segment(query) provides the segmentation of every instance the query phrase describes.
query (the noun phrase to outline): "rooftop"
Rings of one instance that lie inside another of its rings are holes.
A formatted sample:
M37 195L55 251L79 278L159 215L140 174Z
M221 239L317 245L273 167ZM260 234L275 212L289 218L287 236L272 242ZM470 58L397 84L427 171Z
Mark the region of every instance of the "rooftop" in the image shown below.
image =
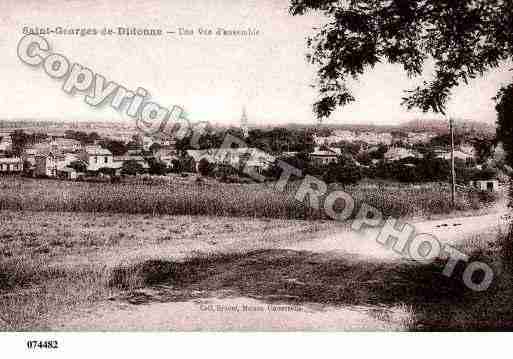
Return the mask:
M0 158L0 164L15 164L22 163L22 159L20 158Z
M113 154L108 150L98 146L87 146L85 149L86 153L91 155L104 156L108 156Z

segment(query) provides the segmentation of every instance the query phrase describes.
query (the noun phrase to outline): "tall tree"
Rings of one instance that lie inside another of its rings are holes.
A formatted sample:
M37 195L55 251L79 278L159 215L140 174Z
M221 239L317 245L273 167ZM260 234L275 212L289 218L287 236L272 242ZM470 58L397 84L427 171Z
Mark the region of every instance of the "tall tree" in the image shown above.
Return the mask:
M496 98L497 103L496 108L498 117L497 120L497 141L501 141L503 144L503 148L505 152L505 161L509 166L513 166L513 84L501 88Z
M493 153L496 143L495 139L488 138L481 136L482 137L477 137L471 140L475 151L475 155L477 162L481 164L486 162L489 158L493 157ZM500 131L501 126L499 126L497 131Z
M127 153L128 149L127 145L123 142L122 141L105 139L100 144L102 147L107 149L115 156L119 156L123 155Z
M12 151L15 156L20 156L29 142L29 138L30 136L22 130L15 130L10 134L12 143Z
M434 78L406 92L403 102L408 108L419 108L425 112L430 111L443 114L452 89L500 65L502 61L513 58L513 6L511 0L291 0L290 12L294 15L302 15L312 10L320 12L328 18L328 23L321 28L318 33L307 41L310 52L307 57L311 63L318 66L318 90L321 98L314 104L314 111L320 119L327 117L339 106L347 105L355 99L346 81L352 78L357 79L366 71L381 62L399 64L410 77L421 75L427 58L434 61Z

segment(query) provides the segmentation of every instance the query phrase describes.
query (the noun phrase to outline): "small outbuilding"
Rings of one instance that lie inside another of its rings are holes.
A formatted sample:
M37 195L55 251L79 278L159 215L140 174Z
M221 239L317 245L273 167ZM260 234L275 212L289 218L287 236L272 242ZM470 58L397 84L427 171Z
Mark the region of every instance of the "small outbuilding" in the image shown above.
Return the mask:
M472 187L483 191L496 192L498 191L499 181L496 179L490 179L486 180L476 180L470 181L470 186Z
M21 158L0 158L0 173L9 173L9 174L22 172L23 168L23 163Z

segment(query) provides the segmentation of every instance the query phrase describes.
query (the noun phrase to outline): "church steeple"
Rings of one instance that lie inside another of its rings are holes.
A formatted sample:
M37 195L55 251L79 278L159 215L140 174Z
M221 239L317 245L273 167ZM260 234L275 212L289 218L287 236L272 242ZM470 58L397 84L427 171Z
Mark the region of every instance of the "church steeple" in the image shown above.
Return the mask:
M244 137L248 137L249 134L248 121L246 110L246 108L244 105L240 122L240 126Z

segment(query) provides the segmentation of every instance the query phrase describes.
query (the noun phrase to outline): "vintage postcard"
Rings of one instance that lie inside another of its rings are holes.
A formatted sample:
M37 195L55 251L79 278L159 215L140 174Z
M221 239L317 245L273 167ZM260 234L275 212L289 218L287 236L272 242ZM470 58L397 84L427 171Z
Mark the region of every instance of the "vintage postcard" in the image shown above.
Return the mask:
M489 0L360 0L142 0L2 0L0 8L0 327L3 332L156 332L427 331L510 331L513 327L513 249L508 208L513 159L512 7L509 1ZM47 340L26 340L27 351L56 351L61 343L50 335Z

